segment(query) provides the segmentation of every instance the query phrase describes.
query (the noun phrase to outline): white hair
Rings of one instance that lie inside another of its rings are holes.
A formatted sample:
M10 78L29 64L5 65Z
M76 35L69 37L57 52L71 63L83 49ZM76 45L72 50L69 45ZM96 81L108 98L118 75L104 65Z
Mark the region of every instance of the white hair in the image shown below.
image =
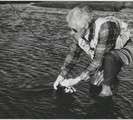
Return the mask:
M67 14L66 20L68 23L70 27L74 25L74 24L78 25L78 26L83 28L86 23L87 23L92 19L93 13L91 9L92 8L90 8L86 5L80 5L76 7L71 10L68 15Z

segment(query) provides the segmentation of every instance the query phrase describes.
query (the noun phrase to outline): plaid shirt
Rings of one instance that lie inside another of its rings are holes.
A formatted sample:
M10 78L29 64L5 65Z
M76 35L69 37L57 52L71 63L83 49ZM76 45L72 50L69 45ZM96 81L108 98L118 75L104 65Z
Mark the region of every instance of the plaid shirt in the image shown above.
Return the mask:
M94 58L86 69L81 73L80 78L86 80L92 75L102 66L104 55L111 50L114 49L117 38L120 33L120 29L118 25L116 25L116 23L108 21L101 25L99 33L98 42L97 46L95 50L95 54ZM77 40L73 41L73 42L70 47L70 51L66 58L64 63L61 68L61 72L60 75L64 77L66 77L69 73L73 66L75 65L79 58L82 51L83 51L78 44ZM92 23L92 24L90 28L89 40L90 40L94 37L95 23L96 22Z

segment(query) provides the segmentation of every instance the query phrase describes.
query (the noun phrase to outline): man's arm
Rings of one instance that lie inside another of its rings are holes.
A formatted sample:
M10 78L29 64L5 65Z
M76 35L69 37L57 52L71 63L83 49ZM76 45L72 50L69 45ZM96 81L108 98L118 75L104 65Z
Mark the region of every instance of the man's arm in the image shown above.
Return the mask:
M76 63L78 60L80 55L83 50L81 49L76 41L73 41L73 42L70 47L70 51L65 60L61 68L61 71L60 76L64 77L65 78Z

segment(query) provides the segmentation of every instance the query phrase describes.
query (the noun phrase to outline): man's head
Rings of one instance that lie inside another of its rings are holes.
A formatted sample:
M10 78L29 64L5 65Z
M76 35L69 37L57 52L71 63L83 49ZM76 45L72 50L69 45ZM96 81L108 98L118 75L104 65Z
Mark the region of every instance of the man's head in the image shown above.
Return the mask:
M67 16L66 19L70 28L73 28L71 29L75 32L79 32L78 31L83 28L88 28L89 23L92 21L93 17L93 13L91 9L86 5L80 5L76 7L71 10Z

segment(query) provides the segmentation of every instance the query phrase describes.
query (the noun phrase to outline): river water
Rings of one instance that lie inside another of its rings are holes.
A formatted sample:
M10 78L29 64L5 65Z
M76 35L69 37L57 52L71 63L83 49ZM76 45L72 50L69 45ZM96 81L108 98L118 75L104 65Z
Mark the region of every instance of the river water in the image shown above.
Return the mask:
M103 119L111 118L109 119L118 118L133 118L133 75L133 64L123 67L118 77L118 81L114 89L114 95L112 99L101 99L97 98L97 95L101 89L90 85L89 82L83 82L75 86L77 92L73 94L65 94L59 91L53 91L53 83L60 72L59 68L62 64L68 52L71 42L71 38L69 35L69 29L66 22L65 18L68 10L63 9L45 8L32 6L28 4L15 4L13 5L23 19L32 31L34 33L34 37L19 17L9 4L0 5L0 72L0 119L4 118L31 119L35 119L39 118L43 119L47 118L52 119L85 119L96 118ZM115 14L125 21L129 23L132 29L132 14L131 10L126 10L118 13L97 11L96 10L95 15L110 15ZM71 74L73 77L77 75L84 70L85 67L88 63L88 57L83 53L81 59Z

